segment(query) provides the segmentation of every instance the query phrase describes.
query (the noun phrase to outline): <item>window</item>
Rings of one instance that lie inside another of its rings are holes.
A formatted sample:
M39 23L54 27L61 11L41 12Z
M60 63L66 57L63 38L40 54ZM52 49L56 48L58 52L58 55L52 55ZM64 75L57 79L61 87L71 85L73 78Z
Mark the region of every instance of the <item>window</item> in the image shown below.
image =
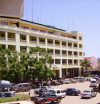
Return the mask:
M36 31L37 31L39 30L35 28L31 28L31 30Z
M26 26L22 26L23 29L28 29L30 28Z
M40 30L40 32L47 32L44 30Z
M1 20L1 24L4 25L8 25L8 22L2 22Z

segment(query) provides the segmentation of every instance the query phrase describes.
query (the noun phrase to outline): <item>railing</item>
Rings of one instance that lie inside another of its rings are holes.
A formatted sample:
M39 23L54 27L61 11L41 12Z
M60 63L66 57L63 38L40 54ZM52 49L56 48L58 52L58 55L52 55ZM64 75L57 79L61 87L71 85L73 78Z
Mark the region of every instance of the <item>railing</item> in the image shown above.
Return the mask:
M0 37L0 40L5 40L5 37Z
M15 38L8 38L8 41L16 41Z
M37 41L30 41L31 44L37 44Z
M20 42L25 43L28 41L20 39Z
M40 45L46 46L46 43L44 42L39 42L39 46Z

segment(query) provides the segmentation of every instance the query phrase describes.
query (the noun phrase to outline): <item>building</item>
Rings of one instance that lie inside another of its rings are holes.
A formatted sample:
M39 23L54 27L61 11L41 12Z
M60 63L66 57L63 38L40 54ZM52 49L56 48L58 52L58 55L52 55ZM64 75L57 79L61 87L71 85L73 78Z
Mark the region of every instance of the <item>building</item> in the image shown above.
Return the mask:
M4 19L0 18L0 44L2 47L3 49L8 48L12 50L16 50L19 52L23 50L29 52L29 48L38 46L41 48L48 49L46 48L51 49L51 52L49 53L54 59L54 63L51 70L53 70L56 72L56 76L61 78L61 77L65 76L68 77L72 77L76 76L80 74L80 63L82 59L83 61L83 37L82 32L77 31L73 31L70 33L66 32L66 31L52 26L46 25L41 24L29 21L23 20L24 19L17 20L11 19L13 18L7 19L9 18Z
M92 70L94 70L98 68L98 62L96 58L94 57L85 57L84 59L88 60L91 64Z

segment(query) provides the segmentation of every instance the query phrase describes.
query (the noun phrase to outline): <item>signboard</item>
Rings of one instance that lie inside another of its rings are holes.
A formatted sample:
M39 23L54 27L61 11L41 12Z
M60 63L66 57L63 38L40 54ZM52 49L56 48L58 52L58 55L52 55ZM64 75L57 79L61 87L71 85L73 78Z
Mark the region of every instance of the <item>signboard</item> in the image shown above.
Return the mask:
M24 11L24 0L0 0L0 16L3 17L10 17L19 18L23 17Z

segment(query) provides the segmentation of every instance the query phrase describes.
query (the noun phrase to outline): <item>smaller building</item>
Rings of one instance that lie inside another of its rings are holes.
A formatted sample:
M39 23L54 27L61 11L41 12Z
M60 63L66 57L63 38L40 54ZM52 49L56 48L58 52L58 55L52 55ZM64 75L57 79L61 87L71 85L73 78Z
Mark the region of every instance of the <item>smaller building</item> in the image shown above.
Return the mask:
M92 70L96 70L98 67L98 62L96 58L94 57L85 57L84 59L88 60L91 64Z

